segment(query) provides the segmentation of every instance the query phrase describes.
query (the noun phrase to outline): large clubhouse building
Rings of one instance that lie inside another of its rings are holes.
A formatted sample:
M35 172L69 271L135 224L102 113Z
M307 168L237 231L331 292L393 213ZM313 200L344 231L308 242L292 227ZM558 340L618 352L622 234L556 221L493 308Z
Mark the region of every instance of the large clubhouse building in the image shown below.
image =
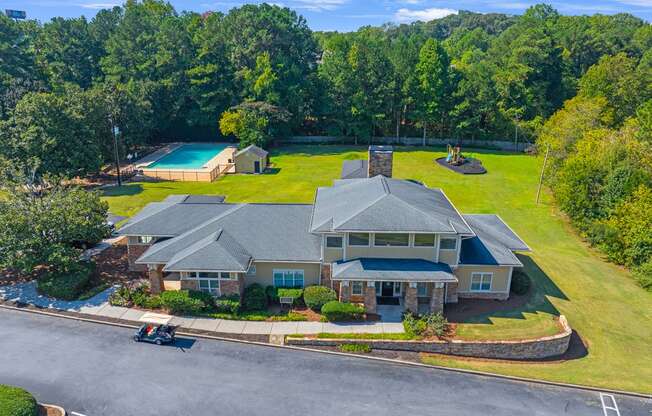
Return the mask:
M120 233L128 237L129 260L131 268L148 272L152 291L187 289L207 291L217 296L242 293L244 287L253 283L282 287L329 286L336 290L340 300L363 303L368 312L375 312L378 303L398 304L411 311L427 308L432 311L441 311L445 303L455 303L460 298L508 299L513 268L523 266L513 251L529 251L528 246L496 215L461 215L440 188L435 190L413 181L392 179L392 148L372 145L367 162L349 161L343 168L343 179L336 180L332 186L317 189L314 204L227 204L222 197L174 195L161 202L149 204L121 228Z

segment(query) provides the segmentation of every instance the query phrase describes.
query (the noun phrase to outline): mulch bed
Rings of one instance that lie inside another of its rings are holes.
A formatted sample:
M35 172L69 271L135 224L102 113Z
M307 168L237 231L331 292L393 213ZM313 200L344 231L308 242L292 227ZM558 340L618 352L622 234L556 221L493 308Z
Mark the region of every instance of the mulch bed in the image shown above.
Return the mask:
M127 246L122 244L118 244L106 249L93 258L97 266L97 272L101 281L113 284L129 282L145 278L144 272L137 272L129 270Z
M471 158L466 158L464 162L460 165L455 165L449 164L446 160L446 156L441 158L435 159L435 162L441 166L461 174L469 174L473 175L478 174L484 174L488 172L484 167L479 159Z

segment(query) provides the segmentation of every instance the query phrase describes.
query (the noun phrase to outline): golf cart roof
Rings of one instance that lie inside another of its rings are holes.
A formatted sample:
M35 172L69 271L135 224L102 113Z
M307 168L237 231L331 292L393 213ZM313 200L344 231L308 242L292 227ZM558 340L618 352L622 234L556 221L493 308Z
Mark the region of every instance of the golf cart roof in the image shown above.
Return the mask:
M159 314L150 312L147 312L138 320L142 322L155 324L162 325L168 325L173 316L163 314Z

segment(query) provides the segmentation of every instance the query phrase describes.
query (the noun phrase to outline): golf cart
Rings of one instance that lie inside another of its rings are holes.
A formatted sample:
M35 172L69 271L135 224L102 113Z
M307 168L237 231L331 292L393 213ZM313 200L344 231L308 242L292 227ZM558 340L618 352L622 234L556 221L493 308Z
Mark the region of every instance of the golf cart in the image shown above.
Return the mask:
M151 313L146 313L139 319L145 323L136 330L133 337L134 341L139 342L145 342L154 343L157 345L161 345L174 342L175 338L176 326L168 324L172 318L171 316Z

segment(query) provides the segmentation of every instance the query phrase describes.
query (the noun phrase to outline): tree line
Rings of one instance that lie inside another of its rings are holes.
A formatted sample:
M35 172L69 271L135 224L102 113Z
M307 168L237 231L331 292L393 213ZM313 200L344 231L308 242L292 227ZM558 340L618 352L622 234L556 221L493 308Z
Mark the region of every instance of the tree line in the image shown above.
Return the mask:
M290 9L266 4L241 6L226 13L179 13L168 3L159 0L127 1L123 6L100 11L94 18L55 18L42 24L35 21L16 22L0 17L0 110L2 157L29 163L29 170L74 176L94 172L112 158L112 126L119 126L122 157L139 145L174 139L216 139L221 134L235 136L244 144L263 144L271 138L290 134L354 136L363 142L373 136L412 136L456 138L503 139L517 134L532 139L546 120L577 92L581 77L603 57L623 53L636 63L650 61L650 25L631 15L562 16L548 5L533 6L521 16L464 12L429 22L362 28L353 33L311 32L304 18Z

